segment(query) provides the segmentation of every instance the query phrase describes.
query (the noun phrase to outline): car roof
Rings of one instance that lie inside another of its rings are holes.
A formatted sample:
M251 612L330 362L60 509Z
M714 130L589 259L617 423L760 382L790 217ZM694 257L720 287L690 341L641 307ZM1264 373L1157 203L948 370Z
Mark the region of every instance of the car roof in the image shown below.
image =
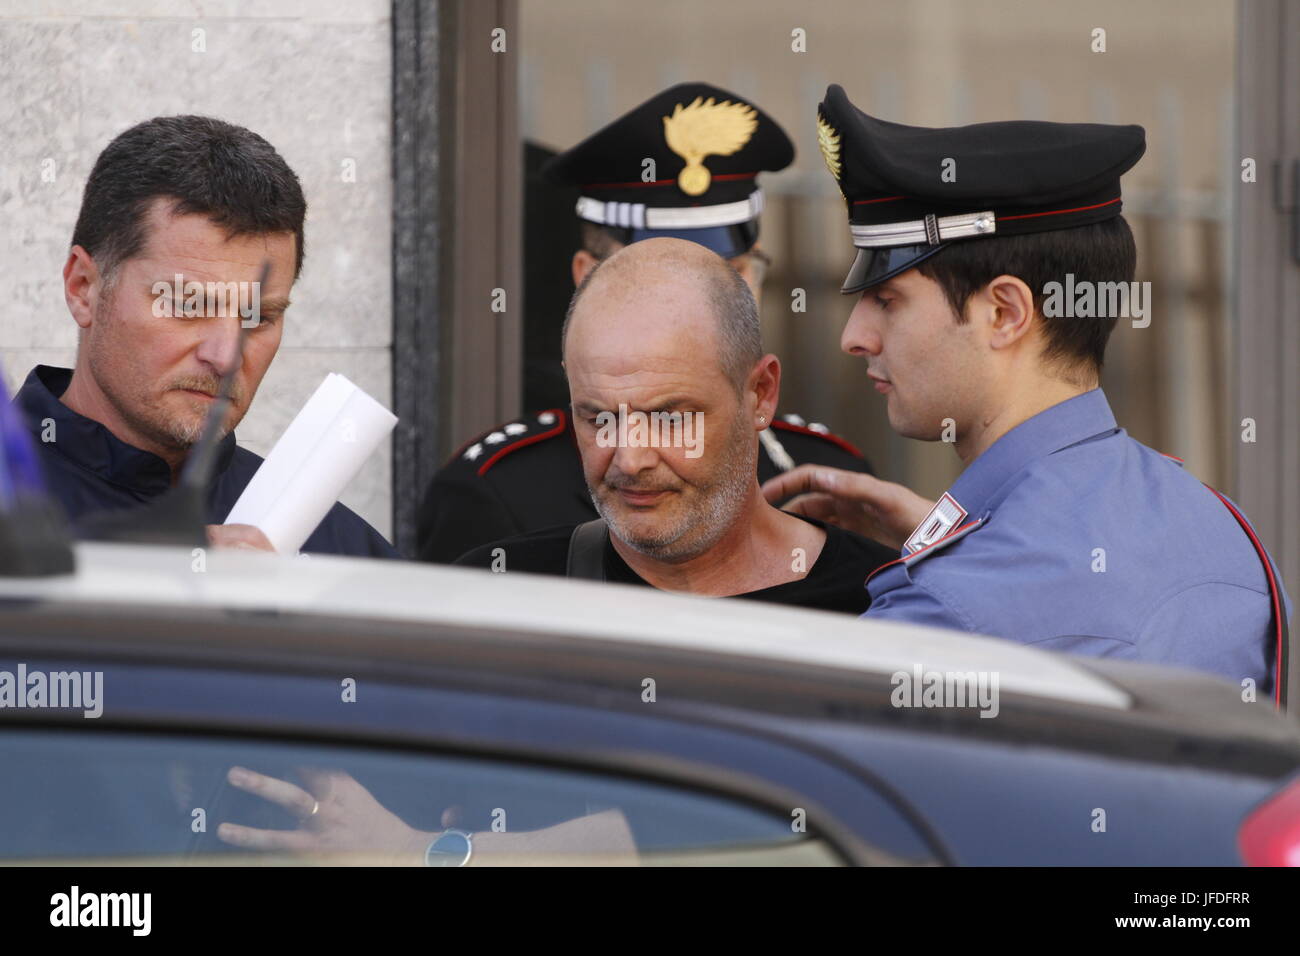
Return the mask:
M878 675L924 671L996 673L1000 691L1125 710L1133 703L1127 691L1064 655L1042 651L1008 641L919 626L855 619L846 615L757 602L711 599L630 586L399 561L312 555L293 558L262 553L84 542L76 544L77 573L47 578L0 578L0 598L44 599L62 606L78 605L259 610L370 620L421 622L636 645L823 666Z

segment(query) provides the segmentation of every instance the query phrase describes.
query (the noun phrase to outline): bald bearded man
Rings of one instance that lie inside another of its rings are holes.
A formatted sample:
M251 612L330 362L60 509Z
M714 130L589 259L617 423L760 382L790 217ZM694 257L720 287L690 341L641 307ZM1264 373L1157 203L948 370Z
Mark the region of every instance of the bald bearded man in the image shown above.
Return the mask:
M564 357L578 444L587 485L600 518L586 526L553 528L495 542L469 552L456 563L494 569L587 577L713 596L733 596L856 613L866 610L865 576L894 557L892 549L820 521L778 510L763 499L756 476L759 433L770 425L779 397L781 366L775 355L763 353L756 302L746 283L722 258L699 244L660 237L629 245L595 268L575 293L564 327ZM574 559L583 551L592 556L586 565Z

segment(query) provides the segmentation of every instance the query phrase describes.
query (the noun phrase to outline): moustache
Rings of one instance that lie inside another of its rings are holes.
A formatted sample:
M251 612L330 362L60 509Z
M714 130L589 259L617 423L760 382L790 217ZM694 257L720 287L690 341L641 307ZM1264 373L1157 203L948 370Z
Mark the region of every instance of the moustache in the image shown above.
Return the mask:
M603 483L606 488L616 491L628 491L639 494L650 494L654 493L679 490L676 485L646 486L632 481L617 479L607 479Z
M218 394L220 386L220 378L190 377L174 380L168 385L166 390L190 390L204 393L214 397ZM243 388L236 382L232 382L230 397L232 403L238 405L243 403Z

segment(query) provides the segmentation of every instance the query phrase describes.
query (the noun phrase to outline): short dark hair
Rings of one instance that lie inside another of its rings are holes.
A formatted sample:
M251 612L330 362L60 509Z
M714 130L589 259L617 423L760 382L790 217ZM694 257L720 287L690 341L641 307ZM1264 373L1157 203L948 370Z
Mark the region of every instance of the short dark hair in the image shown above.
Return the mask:
M626 239L607 226L584 220L580 222L582 248L596 259L601 260L606 259L627 244ZM625 236L629 231L625 230L622 235Z
M295 279L300 272L304 255L304 225L306 204L298 178L277 151L265 139L252 131L211 117L188 115L155 118L141 123L118 135L99 155L87 181L71 243L84 247L109 280L121 263L139 253L145 244L145 213L156 198L172 198L174 215L201 214L228 230L230 237L290 231L296 239Z
M1047 342L1043 358L1073 368L1085 363L1097 374L1102 369L1105 347L1119 317L1096 318L1054 317L1043 316L1042 309L1048 282L1064 283L1067 272L1073 274L1075 282L1133 282L1136 266L1136 247L1129 225L1119 216L1086 226L1014 236L995 236L955 242L916 266L921 274L938 282L961 323L965 322L964 308L969 297L1003 273L1021 278L1033 292L1035 309L1043 321Z

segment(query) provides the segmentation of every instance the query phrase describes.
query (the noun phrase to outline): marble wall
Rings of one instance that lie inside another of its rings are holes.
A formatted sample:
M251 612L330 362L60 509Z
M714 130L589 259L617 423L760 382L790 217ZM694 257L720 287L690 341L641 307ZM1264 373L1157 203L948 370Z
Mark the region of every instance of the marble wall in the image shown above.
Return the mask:
M71 365L75 357L76 328L63 300L61 275L87 174L101 149L123 129L158 114L201 113L248 127L268 139L299 175L307 197L306 258L286 322L283 344L239 432L240 443L263 455L328 371L342 373L386 405L391 405L391 43L388 0L112 0L0 0L0 363L11 392L35 363ZM391 539L391 449L386 444L341 499Z

